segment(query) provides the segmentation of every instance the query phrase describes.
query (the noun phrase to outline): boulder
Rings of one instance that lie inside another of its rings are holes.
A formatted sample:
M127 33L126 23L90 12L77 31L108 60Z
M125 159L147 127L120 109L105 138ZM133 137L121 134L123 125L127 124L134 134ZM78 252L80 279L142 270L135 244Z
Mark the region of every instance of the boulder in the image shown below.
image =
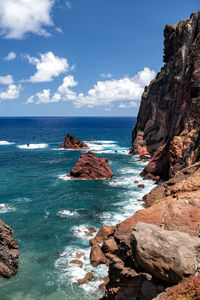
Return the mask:
M161 229L155 225L138 222L131 237L131 242L134 259L137 267L142 270L154 276L158 279L162 280L170 284L175 284L184 278L194 274L200 270L200 242L199 238L190 236L188 234L177 231L170 231Z
M96 267L97 266L101 264L105 264L107 261L107 260L104 254L101 249L101 247L97 244L96 244L92 246L90 256L90 261L92 265Z
M1 220L0 221L0 277L10 278L11 277L16 274L16 273L18 269L18 259L19 255L18 250L18 246L16 242L12 237L13 233L12 229Z
M59 147L58 148L70 149L77 150L85 150L89 149L87 145L88 144L86 144L75 137L69 134L64 138L62 145Z
M73 264L80 266L78 267L82 268L83 266L83 262L77 259L73 259L75 260L72 260L68 263Z
M112 235L113 235L113 234L115 230L115 226L109 226L105 225L101 227L100 230L99 230L94 238L90 240L90 244L92 245L96 243L102 243L106 240Z
M92 280L94 277L93 272L89 272L83 277L85 278L79 279L77 280L77 284L82 285L80 284L85 284Z
M106 179L110 178L114 175L108 163L108 159L106 158L99 158L92 152L88 152L85 154L81 155L78 161L72 170L69 175L72 179Z

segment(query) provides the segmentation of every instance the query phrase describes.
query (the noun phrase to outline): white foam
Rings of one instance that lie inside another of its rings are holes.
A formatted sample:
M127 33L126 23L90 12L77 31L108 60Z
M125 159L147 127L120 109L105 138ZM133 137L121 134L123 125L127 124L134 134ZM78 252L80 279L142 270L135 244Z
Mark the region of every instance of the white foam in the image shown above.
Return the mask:
M5 213L10 212L15 210L15 208L10 205L2 203L1 205L0 203L0 213Z
M2 141L0 141L0 145L7 145L16 144L14 142Z
M91 239L96 233L97 232L91 233L90 232L88 228L91 226L83 225L79 225L81 226L74 226L70 229L74 232L74 235L78 238L79 238L83 239L87 241Z
M72 212L68 210L62 210L58 212L57 215L62 218L64 218L78 216L78 213L76 211Z
M67 180L71 180L71 178L65 174L61 175L58 175L57 177L62 180L67 181Z
M23 145L18 145L17 147L21 149L41 149L49 147L48 146L48 144L42 143L40 144L29 144L29 147L27 144Z

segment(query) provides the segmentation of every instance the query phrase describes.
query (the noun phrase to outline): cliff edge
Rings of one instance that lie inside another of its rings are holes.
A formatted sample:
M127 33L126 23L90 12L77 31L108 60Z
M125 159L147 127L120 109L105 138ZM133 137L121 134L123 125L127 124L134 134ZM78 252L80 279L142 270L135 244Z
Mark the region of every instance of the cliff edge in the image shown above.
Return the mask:
M132 148L131 153L141 155L150 154L152 159L142 173L147 178L153 178L155 175L165 179L172 177L180 170L197 162L200 157L200 10L196 13L193 13L190 18L184 20L175 25L166 25L164 32L164 62L165 64L156 77L145 90L143 94L136 125L133 130L132 141Z

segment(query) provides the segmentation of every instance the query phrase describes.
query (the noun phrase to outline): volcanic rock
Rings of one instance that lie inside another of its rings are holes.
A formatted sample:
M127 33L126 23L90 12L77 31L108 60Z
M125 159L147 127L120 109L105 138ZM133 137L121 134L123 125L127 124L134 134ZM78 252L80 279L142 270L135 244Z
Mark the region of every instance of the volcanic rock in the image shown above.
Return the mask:
M143 94L136 125L133 130L133 134L132 153L142 155L151 154L152 158L150 162L144 170L142 175L151 174L162 178L167 179L175 175L177 171L193 164L199 160L200 146L200 108L199 104L200 94L200 72L199 68L200 62L200 10L196 13L193 13L190 17L174 25L166 25L164 32L164 65L156 77L145 90Z
M110 178L114 175L108 163L108 159L106 158L99 158L92 152L88 152L85 154L81 155L77 163L76 163L69 176L74 179L105 179Z
M18 268L18 259L19 255L18 250L18 246L14 239L12 238L13 233L12 229L1 220L0 221L0 277L10 278L11 277L17 272Z
M58 148L70 149L77 150L85 150L89 149L87 145L86 144L75 137L69 134L64 138L62 145L59 147Z
M193 275L200 270L200 240L196 237L192 237L188 234L176 231L170 231L164 230L152 224L147 224L140 222L135 227L131 239L131 243L136 264L144 271L154 276L159 279L171 284L176 284L186 276Z

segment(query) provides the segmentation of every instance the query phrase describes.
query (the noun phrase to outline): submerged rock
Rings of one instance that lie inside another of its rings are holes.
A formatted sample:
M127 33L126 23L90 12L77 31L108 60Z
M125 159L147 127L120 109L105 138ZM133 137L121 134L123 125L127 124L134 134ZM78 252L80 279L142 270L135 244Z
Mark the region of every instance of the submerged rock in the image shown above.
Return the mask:
M10 278L11 277L17 272L18 268L18 259L19 255L18 250L18 246L14 239L12 238L13 233L12 229L1 220L0 221L0 277Z
M81 155L77 163L76 163L69 176L74 179L105 179L110 178L114 175L108 163L108 159L106 158L99 158L92 152L88 152L85 154Z
M87 145L88 144L86 144L75 137L69 134L64 138L62 145L59 147L58 148L70 149L77 150L85 150L89 149Z

